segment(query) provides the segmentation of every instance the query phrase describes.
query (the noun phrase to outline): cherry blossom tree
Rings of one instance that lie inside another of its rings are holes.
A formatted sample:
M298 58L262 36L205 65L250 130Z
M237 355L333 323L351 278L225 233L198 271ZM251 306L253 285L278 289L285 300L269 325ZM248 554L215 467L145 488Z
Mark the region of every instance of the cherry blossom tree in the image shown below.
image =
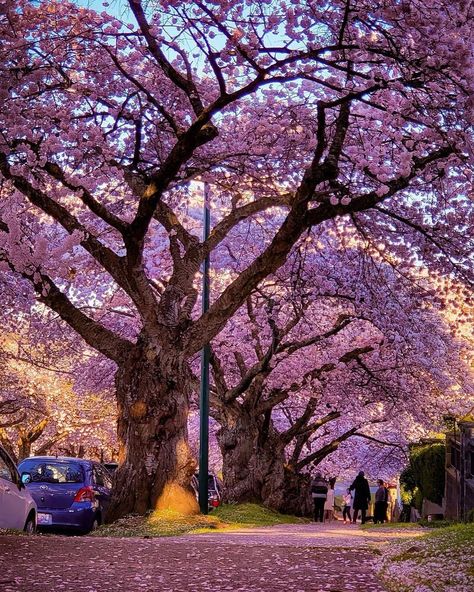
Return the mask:
M472 281L466 229L473 216L469 193L473 92L472 55L472 11L468 2L401 2L361 0L247 2L243 0L124 2L131 24L63 1L4 0L0 4L0 173L1 193L0 216L2 273L23 292L25 283L33 287L39 302L52 309L92 347L114 363L121 463L111 518L132 511L141 512L173 498L173 491L186 490L196 465L188 445L187 420L192 384L191 359L221 330L264 279L283 265L293 246L307 229L344 216L388 255L430 261L440 270ZM228 278L207 312L200 315L197 285L202 261L209 256ZM196 180L210 184L214 228L209 238L201 242ZM243 238L245 246L239 265L226 269L230 254Z
M32 454L63 454L83 456L86 452L89 456L110 458L117 446L115 432L116 410L110 388L104 391L84 392L75 388L76 382L74 368L79 358L84 362L87 358L87 352L82 348L77 352L72 351L65 340L61 342L48 341L48 326L45 318L37 329L41 329L41 337L35 334L34 324L30 316L29 323L19 322L15 332L4 334L0 342L0 353L3 359L2 370L2 388L0 392L0 441L14 459L20 460ZM58 333L53 331L54 339L58 338Z
M218 439L222 453L224 482L227 499L240 501L257 500L279 510L294 512L304 508L308 479L301 475L324 461L350 439L354 447L364 439L397 451L406 450L407 443L439 425L445 413L469 409L474 403L474 385L472 373L472 347L451 335L450 324L441 314L443 299L431 292L425 278L418 277L418 282L400 275L383 261L370 258L365 249L319 249L324 237L319 236L317 241L304 242L292 255L277 277L270 276L215 340L212 359L214 379L213 396L213 415L220 425ZM304 271L296 264L302 257L305 261ZM472 309L468 320L472 323Z

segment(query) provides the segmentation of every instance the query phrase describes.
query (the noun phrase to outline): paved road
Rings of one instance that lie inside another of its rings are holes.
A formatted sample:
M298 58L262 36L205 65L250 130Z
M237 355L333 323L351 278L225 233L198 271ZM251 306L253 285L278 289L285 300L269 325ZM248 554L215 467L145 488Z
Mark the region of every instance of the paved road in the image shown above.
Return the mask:
M386 538L388 534L368 534L353 526L338 525L289 525L260 529L244 530L233 533L221 533L157 539L44 536L0 536L0 592L227 592L385 592L384 588L378 580L373 569L374 556L368 543Z

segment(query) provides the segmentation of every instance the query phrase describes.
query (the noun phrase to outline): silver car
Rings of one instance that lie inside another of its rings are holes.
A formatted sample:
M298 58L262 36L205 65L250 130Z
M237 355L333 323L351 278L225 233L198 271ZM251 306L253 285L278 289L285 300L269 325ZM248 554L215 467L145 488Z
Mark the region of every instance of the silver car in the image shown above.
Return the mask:
M23 484L17 469L14 463L4 449L0 445L0 528L4 528L22 530L28 533L33 533L36 529L36 524L37 510L36 505L32 497Z

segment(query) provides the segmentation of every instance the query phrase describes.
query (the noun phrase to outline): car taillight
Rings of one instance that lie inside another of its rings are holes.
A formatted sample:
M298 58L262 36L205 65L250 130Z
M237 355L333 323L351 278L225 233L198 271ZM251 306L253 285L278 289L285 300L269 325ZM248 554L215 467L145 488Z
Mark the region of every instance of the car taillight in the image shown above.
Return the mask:
M95 499L95 495L93 489L89 485L78 490L75 496L73 501L75 502L94 501Z

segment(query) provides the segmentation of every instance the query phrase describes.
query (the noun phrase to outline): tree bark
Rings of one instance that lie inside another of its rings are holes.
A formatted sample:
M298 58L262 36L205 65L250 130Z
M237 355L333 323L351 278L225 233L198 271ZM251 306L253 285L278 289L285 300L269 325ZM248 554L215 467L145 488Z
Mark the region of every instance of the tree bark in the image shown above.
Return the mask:
M31 456L31 452L32 442L27 438L21 438L20 436L18 446L19 453L18 451L18 457L19 461L20 461L30 456Z
M300 473L293 470L291 466L286 465L284 468L284 480L281 492L282 502L278 510L283 513L301 516L311 517L313 514L313 504L310 491L311 477L308 473Z
M19 460L16 454L15 450L11 442L11 441L6 432L4 428L0 428L0 443L14 461L16 464Z
M281 494L284 478L284 470L285 460L284 447L280 442L269 418L261 415L256 417L237 402L224 410L225 417L217 434L218 441L223 459L224 501L231 502L253 502L263 504L270 508L279 509L282 503Z
M18 457L20 461L32 455L31 454L32 446L43 434L49 422L49 418L47 417L41 420L31 428L25 428L20 427L18 430Z
M225 419L217 435L223 459L224 501L231 502L256 502L279 512L301 516L311 516L312 510L310 491L310 479L308 475L295 472L287 463L285 452L285 444L273 426L268 415L256 417L236 405L231 412L227 409Z
M113 497L107 520L112 521L124 515L132 513L144 514L151 509L171 509L185 513L198 513L197 502L190 486L191 478L197 466L188 445L187 424L191 374L188 365L175 349L157 354L151 347L142 344L136 346L129 357L118 368L115 379L118 410L119 466L115 476Z

